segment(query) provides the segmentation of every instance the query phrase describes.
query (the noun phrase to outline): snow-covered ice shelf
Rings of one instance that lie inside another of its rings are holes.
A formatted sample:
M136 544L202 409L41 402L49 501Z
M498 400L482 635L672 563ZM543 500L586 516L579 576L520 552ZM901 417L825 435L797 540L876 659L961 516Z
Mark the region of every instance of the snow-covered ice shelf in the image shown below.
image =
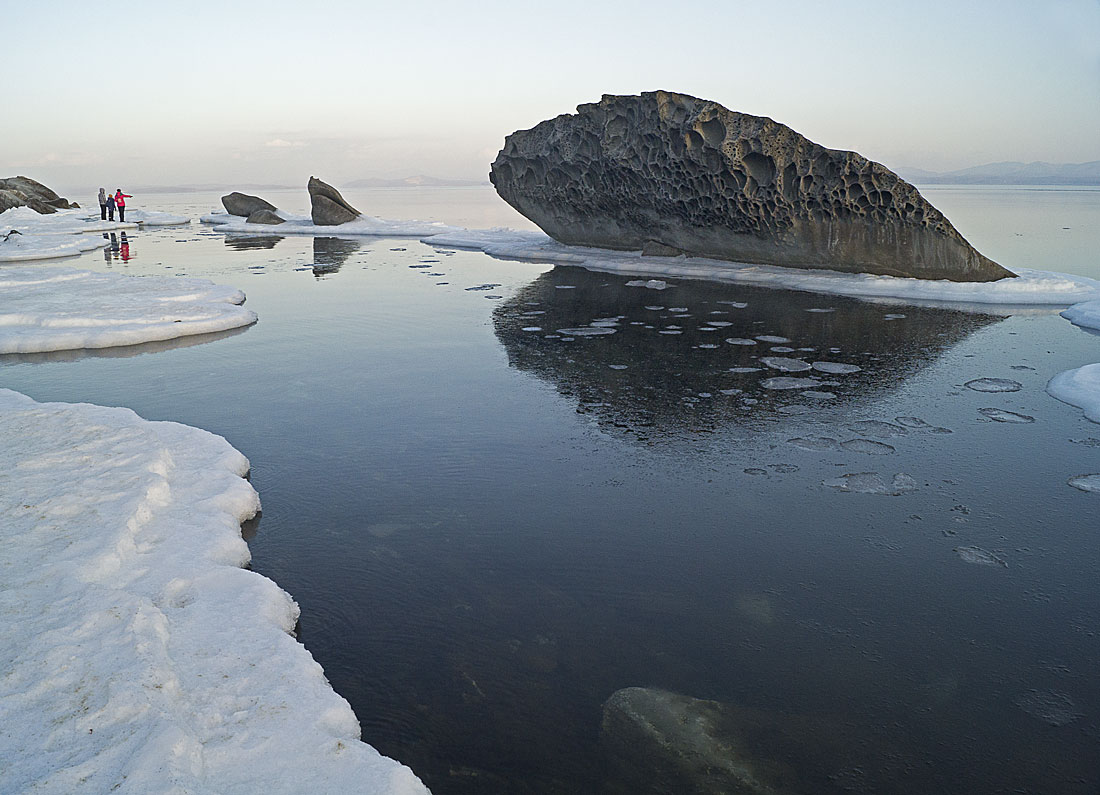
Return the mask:
M440 223L415 220L390 220L364 215L357 220L335 226L316 226L309 217L296 216L280 210L276 213L287 222L273 225L261 224L248 224L245 218L224 213L211 213L200 217L200 222L212 225L216 231L223 232L271 235L361 236L399 236L419 237L450 232L464 232L461 228Z
M1095 331L1100 332L1100 299L1076 304L1061 312L1061 316L1080 327Z
M182 424L145 421L128 409L40 402L0 388L0 597L0 792L235 793L426 793L411 771L359 741L360 727L347 702L333 691L310 653L290 635L298 616L297 604L273 582L243 567L250 559L239 525L260 510L258 495L244 478L249 462L221 437Z
M227 330L255 323L257 315L241 306L246 296L239 290L200 279L164 277L136 277L113 273L99 273L46 266L24 266L0 269L0 354L41 352L122 346Z
M905 301L987 306L1064 306L1088 300L1100 299L1100 281L1073 275L1018 268L1018 278L983 283L930 280L738 263L694 257L647 257L638 252L623 252L563 245L541 232L493 229L449 232L426 237L423 242L433 245L477 249L499 258L581 266L589 270L709 280L841 295L862 298L878 298Z
M1058 400L1082 409L1089 420L1100 423L1100 362L1060 373L1051 378L1046 387L1046 391Z
M102 221L97 214L82 210L65 210L52 214L40 214L26 207L16 207L0 213L0 263L28 260L60 258L73 256L104 246L103 239L86 234L136 229L140 226L169 226L189 224L191 220L184 216L135 208L128 210L129 222ZM20 234L7 234L14 229Z

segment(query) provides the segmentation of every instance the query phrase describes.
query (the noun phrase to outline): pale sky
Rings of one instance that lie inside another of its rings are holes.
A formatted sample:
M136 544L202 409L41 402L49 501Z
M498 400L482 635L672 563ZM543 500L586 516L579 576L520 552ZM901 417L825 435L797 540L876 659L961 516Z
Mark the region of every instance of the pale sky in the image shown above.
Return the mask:
M5 67L0 73L0 177L24 174L59 189L103 184L304 183L311 173L335 184L370 176L400 177L418 173L483 180L506 135L610 94L667 89L718 101L733 110L773 117L826 147L853 149L890 167L947 170L1002 160L1073 162L1100 160L1100 0L923 0L851 0L701 1L489 0L468 4L427 0L230 0L184 3L11 0L0 13L5 34Z

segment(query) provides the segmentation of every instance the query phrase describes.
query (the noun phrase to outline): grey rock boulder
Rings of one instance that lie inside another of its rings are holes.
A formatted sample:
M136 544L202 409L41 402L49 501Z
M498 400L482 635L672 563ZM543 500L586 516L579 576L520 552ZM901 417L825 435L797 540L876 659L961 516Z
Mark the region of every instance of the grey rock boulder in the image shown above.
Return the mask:
M854 152L824 148L773 119L734 112L715 102L665 90L633 96L605 95L599 103L579 105L576 114L565 114L509 136L491 167L490 179L503 199L561 243L625 250L642 250L659 256L686 254L743 262L960 281L989 281L1016 275L978 253L920 193L890 170Z
M311 175L308 184L308 189L311 200L311 216L314 224L328 226L339 225L356 219L362 214L344 200L340 193L333 187Z
M0 212L19 206L27 206L42 214L51 214L60 209L78 209L79 205L58 196L54 191L34 180L23 176L0 179Z
M281 218L273 209L258 209L247 216L247 223L257 224L274 225L285 223L285 219Z
M236 216L247 217L260 210L275 211L276 207L262 198L238 192L233 192L221 198L223 205L228 213Z

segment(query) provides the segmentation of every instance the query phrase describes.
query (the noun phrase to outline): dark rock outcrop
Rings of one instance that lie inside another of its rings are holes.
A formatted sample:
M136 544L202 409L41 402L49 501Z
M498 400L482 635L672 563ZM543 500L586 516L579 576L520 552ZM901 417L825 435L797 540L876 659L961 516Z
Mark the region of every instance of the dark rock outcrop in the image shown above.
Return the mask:
M656 255L688 254L745 262L958 281L989 281L1015 275L977 252L915 188L888 169L854 152L826 149L774 120L731 111L715 102L659 90L636 96L604 96L599 103L579 105L577 115L565 114L509 136L491 168L490 178L502 198L556 239L567 244L645 251Z
M264 210L273 211L277 208L262 198L238 192L233 192L221 198L225 210L230 214L247 218L257 211Z
M246 221L253 224L275 225L285 223L285 219L279 217L273 209L258 209L248 215Z
M27 206L42 214L51 214L60 209L78 209L79 205L58 196L54 191L32 179L22 176L0 179L0 212L19 206Z
M337 225L353 221L362 214L346 202L336 189L315 177L311 176L308 183L308 189L311 200L311 216L314 224L329 226Z

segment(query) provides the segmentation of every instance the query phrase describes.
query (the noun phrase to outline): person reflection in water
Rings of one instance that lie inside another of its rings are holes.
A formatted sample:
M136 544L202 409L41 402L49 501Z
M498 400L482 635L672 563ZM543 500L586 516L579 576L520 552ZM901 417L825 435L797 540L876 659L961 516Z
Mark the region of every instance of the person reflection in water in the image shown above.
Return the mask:
M127 262L130 258L130 248L126 232L122 232L120 235L120 254L122 261Z
M103 249L104 258L107 263L111 263L111 250L108 233L104 232L102 236L105 242Z

